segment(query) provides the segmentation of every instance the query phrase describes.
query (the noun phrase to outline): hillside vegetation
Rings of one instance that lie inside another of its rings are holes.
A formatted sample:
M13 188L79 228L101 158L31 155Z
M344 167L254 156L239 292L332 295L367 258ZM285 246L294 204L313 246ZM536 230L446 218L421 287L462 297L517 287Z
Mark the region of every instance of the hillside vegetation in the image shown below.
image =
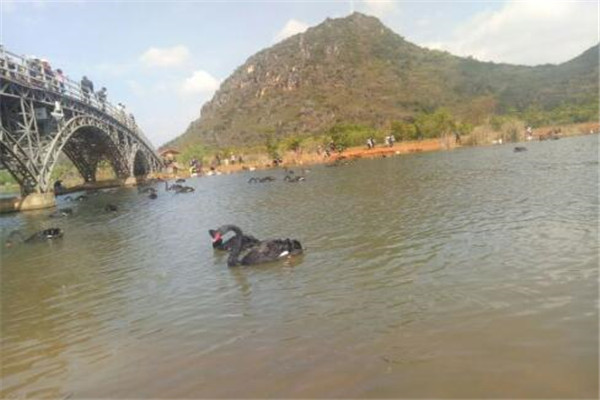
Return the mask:
M253 55L229 77L223 83L212 99L202 107L201 117L191 123L185 133L164 146L216 148L264 146L270 142L291 142L324 137L341 130L356 132L361 141L366 131L393 132L401 139L430 137L454 131L469 133L475 126L517 119L528 125L536 126L582 122L597 119L599 103L598 94L598 46L593 47L574 59L559 65L523 66L485 62L455 56L445 52L426 49L409 42L383 25L377 18L355 13L345 18L331 19Z

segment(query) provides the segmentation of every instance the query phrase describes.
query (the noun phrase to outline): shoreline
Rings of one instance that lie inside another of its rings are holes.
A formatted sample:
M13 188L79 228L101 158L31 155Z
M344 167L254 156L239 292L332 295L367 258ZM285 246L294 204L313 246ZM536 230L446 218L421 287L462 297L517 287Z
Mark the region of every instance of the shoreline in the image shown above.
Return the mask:
M498 145L490 142L475 144L462 145L456 143L453 137L445 137L438 138L396 142L391 148L380 144L376 147L367 150L366 145L350 147L338 153L331 153L328 157L323 153L301 151L297 152L290 151L285 153L281 158L282 162L276 165L265 154L248 156L255 160L231 164L224 162L213 171L209 168L202 168L202 173L196 177L235 173L245 171L256 171L282 167L291 167L332 164L344 160L354 160L358 159L397 156L414 153L453 150L458 148L477 147L484 147ZM62 194L80 191L117 187L123 185L118 179L111 178L98 180L94 184L76 182L65 182L66 189ZM597 124L584 123L579 125L588 127L594 125L593 133L582 129L564 130L556 139L600 133ZM176 173L160 172L151 175L148 179L156 178L166 180L181 178L189 178L193 175L186 169L180 169ZM16 197L20 195L18 186L0 187L0 197ZM534 130L532 141L539 141L544 139L546 129ZM528 141L503 142L504 146L508 144L528 143ZM464 137L463 142L467 143L470 137Z
M348 148L340 152L331 153L328 157L325 153L307 152L295 152L291 151L284 154L281 158L282 162L275 166L265 155L261 159L254 162L249 162L230 164L223 164L215 168L218 174L227 174L245 171L253 171L262 170L280 167L291 167L309 165L329 164L348 159L372 158L392 156L421 152L425 152L449 150L459 147L453 143L449 143L443 139L426 139L418 141L409 141L397 142L391 147L386 147L382 145L369 149L364 146L357 146ZM181 170L176 174L165 174L171 178L180 177L190 177L190 172ZM210 169L202 168L203 173L198 176L210 176Z
M509 145L513 144L535 142L552 139L562 139L570 137L591 135L599 133L599 129L595 129L593 133L576 131L565 133L553 138L546 139L540 128L539 132L534 132L531 140L497 143L491 142L487 143L462 145L456 143L453 137L445 137L439 138L396 142L391 148L383 145L369 149L364 146L357 146L348 148L339 153L331 153L330 157L314 152L287 152L281 157L282 161L279 165L272 165L272 161L265 156L255 161L231 164L223 164L215 168L216 174L227 174L245 171L255 171L281 167L293 167L309 165L331 164L343 160L353 160L365 158L372 158L398 156L415 153L442 151L449 151L460 148L485 147L500 145ZM186 178L192 175L186 170L181 170L176 173L160 173L160 177L164 179ZM202 168L202 173L199 177L212 175L209 168ZM468 138L462 142L467 142Z

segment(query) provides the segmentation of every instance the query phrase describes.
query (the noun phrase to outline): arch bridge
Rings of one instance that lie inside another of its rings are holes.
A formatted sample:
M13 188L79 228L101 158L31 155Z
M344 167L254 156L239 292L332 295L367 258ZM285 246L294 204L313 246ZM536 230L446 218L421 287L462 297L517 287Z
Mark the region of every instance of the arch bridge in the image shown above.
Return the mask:
M52 193L51 174L61 153L70 159L86 183L95 182L99 164L104 161L109 162L117 177L124 180L143 177L161 169L162 162L153 147L135 123L132 115L127 115L123 107L118 108L106 101L106 97L87 91L78 84L50 69L48 64L37 59L26 59L4 50L0 45L0 163L19 183L23 197L35 193Z

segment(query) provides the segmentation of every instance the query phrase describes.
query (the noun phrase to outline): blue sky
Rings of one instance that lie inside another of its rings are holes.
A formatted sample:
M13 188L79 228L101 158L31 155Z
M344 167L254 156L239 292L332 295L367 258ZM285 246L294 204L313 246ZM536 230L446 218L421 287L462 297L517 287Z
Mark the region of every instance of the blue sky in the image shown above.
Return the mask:
M62 68L70 78L79 81L84 74L92 79L96 87L106 86L111 103L123 102L152 142L158 146L184 132L190 122L199 117L202 104L210 99L221 82L253 54L326 19L346 16L354 10L378 17L391 29L417 45L446 50L459 56L472 56L480 60L530 65L564 62L576 56L599 41L599 1L512 0L508 1L397 1L375 0L331 1L95 1L34 1L0 0L0 40L10 52L47 58L54 68Z

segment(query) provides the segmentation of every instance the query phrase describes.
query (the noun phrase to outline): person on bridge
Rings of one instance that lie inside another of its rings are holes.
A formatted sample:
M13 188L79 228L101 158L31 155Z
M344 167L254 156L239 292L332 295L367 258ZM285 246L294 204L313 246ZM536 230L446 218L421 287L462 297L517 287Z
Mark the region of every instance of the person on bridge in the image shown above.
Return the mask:
M81 89L84 97L84 101L88 103L90 102L90 94L95 92L94 91L93 82L86 77L88 76L83 76L82 80L81 81Z
M41 63L40 59L34 56L26 58L26 68L30 79L29 80L33 85L37 86L41 86L40 79L42 70Z
M106 107L107 93L107 89L104 87L102 87L100 91L97 93L97 97L99 101L101 106L101 110L104 112Z
M58 89L62 95L65 93L65 84L66 78L61 69L56 69L55 78L56 81L58 86Z
M54 75L55 75L48 60L42 59L41 62L42 70L42 74L44 82L45 82L46 88L50 88L54 79Z
M118 117L121 122L121 123L125 124L126 122L126 108L124 104L120 103L118 103L118 110L119 114Z
M137 127L134 115L131 113L129 113L128 124L128 125L130 128L131 129L136 130Z

